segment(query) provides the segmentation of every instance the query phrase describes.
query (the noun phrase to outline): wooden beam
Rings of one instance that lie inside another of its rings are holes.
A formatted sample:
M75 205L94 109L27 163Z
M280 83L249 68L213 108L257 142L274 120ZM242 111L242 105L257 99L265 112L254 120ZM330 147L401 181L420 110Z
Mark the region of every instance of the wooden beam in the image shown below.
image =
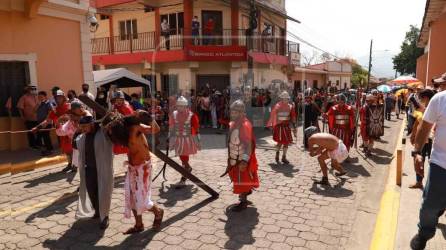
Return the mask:
M189 172L183 167L173 160L160 150L156 148L152 148L149 144L149 150L153 153L160 159L168 165L198 186L211 195L215 199L219 197L219 193L214 190L194 175ZM85 96L79 96L78 98L86 105L92 109L99 117L103 117L108 111L100 105L94 101Z

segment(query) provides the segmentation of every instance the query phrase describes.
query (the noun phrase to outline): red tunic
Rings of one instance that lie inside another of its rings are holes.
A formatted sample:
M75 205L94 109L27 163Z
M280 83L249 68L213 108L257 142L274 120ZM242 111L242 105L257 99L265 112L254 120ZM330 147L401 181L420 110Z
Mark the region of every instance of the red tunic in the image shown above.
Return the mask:
M49 112L48 118L51 119L56 126L57 127L59 126L58 119L62 116L66 114L67 114L70 109L70 104L68 103L64 103L63 105L59 105L53 110ZM59 140L61 149L63 153L67 154L71 154L72 152L72 144L71 139L67 136L59 136Z
M293 139L290 126L291 121L296 121L296 114L295 110L294 105L286 103L280 102L273 107L267 126L269 127L273 127L273 140L280 144L288 145L292 143Z
M256 144L251 122L246 118L242 118L235 122L230 122L229 127L229 156L228 163L231 167L235 166L229 171L229 175L233 184L233 193L238 194L250 192L253 189L259 187L258 169L258 165L255 152ZM246 160L248 163L246 170L242 172L236 165L242 160Z
M363 105L360 110L360 119L361 123L360 128L361 137L363 138L363 141L368 141L369 139L367 131L367 105Z
M129 103L125 102L124 104L119 106L115 105L114 106L113 108L119 112L121 114L125 116L130 115L134 113L134 111L132 107ZM130 150L126 147L121 145L116 144L114 145L113 146L113 153L116 155L123 154L127 154L129 151Z
M327 113L328 117L328 122L330 133L336 136L343 141L347 147L349 151L352 139L351 136L353 133L355 125L355 115L352 106L346 105L341 106L338 104L331 107Z
M176 155L183 156L188 156L194 154L196 154L199 148L199 144L197 136L199 127L199 120L197 115L189 110L185 110L183 113L176 110L169 116L169 129L171 138L174 138L174 146Z

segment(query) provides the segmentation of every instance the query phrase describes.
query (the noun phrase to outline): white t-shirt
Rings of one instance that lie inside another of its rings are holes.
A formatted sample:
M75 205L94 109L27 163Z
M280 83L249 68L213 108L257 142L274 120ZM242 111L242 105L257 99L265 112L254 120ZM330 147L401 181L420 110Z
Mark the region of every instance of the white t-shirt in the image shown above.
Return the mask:
M433 145L431 157L431 162L442 167L446 169L446 113L446 90L435 95L431 100L428 106L425 111L423 119L425 121L432 124L436 124L436 127L434 135Z

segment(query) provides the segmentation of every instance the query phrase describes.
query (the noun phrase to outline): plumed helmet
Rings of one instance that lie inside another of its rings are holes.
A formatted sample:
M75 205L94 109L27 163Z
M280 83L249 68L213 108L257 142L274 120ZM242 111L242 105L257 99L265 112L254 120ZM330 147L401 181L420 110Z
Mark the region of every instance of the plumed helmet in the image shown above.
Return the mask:
M347 102L347 97L343 94L339 94L338 96L337 94L337 99L340 101Z
M307 88L304 93L305 97L312 97L314 94L314 92L312 88Z
M290 96L288 92L286 91L284 91L278 96L282 99L290 99Z
M234 110L234 111L238 111L244 113L245 113L245 105L243 101L239 99L239 100L234 101L231 105L230 107L231 111Z
M179 106L187 107L188 105L188 101L184 96L180 96L177 100L176 105Z
M65 96L65 93L61 90L60 89L56 91L55 96Z
M113 95L113 99L125 99L125 95L124 94L122 91L116 91Z

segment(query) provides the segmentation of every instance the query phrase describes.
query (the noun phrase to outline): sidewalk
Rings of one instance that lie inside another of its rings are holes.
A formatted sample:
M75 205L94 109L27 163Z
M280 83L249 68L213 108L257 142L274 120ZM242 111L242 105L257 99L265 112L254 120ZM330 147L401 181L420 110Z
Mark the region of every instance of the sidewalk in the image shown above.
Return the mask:
M402 185L401 188L400 204L395 249L410 249L410 239L416 234L418 229L417 225L419 221L419 211L422 201L422 190L409 188L407 187L415 182L415 172L413 168L413 163L411 153L413 148L408 139L403 152L404 157ZM446 249L446 216L441 216L435 237L429 241L426 249L431 250L442 250ZM426 162L426 167L425 172L427 176L429 166ZM426 181L425 177L424 184Z
M48 166L53 164L57 164L62 163L66 161L66 157L62 154L56 149L53 154L45 157L41 156L39 151L30 149L23 149L25 150L11 151L12 152L4 151L0 151L0 175L5 174L9 172L15 173L32 170L38 168Z

